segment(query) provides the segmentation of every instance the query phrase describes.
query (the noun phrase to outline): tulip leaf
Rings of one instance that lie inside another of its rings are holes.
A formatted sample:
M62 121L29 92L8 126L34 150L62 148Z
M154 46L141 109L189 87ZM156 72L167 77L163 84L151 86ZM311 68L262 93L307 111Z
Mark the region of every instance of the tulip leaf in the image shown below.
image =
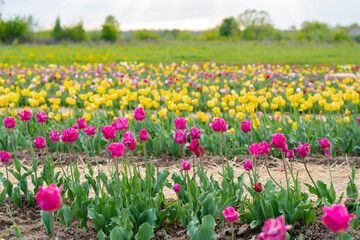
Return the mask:
M0 203L4 202L6 198L6 189L2 189L4 190L0 193Z
M192 240L209 240L213 239L216 234L214 230L214 228L216 224L214 219L211 215L207 215L202 218L202 222L200 225L197 218L195 218L189 223L187 232L189 236L190 236Z
M155 220L157 219L156 214L156 210L154 209L148 209L141 213L138 218L138 224L141 225L146 222L147 222L151 225L150 226L154 228L155 226Z
M97 238L100 240L105 240L106 239L106 235L101 229L98 233Z
M73 218L73 214L69 206L64 204L60 210L58 212L59 219L60 223L68 227L72 224Z
M88 217L93 220L93 224L96 230L104 229L105 227L106 220L104 216L96 212L96 210L92 208L91 207L88 211Z
M120 240L118 239L125 240L130 240L131 238L131 233L128 232L125 228L121 227L117 226L119 227L115 227L110 233L110 240Z
M201 216L212 215L214 219L216 218L217 214L217 206L216 201L213 194L211 193L209 194L208 194L206 198L202 201L201 206L202 206L201 211Z
M346 240L353 240L354 238L350 235L346 233L342 233L341 236L341 238L339 239Z
M154 236L153 229L150 225L150 224L146 222L147 223L142 224L139 229L138 232L135 237L135 240L149 240L153 238Z
M17 186L16 186L13 191L11 195L11 198L17 207L20 208L21 206L21 200L22 202L20 188Z
M45 229L47 233L47 234L51 234L52 231L51 226L51 214L53 213L49 212L46 212L42 210L41 211L41 219L44 225Z

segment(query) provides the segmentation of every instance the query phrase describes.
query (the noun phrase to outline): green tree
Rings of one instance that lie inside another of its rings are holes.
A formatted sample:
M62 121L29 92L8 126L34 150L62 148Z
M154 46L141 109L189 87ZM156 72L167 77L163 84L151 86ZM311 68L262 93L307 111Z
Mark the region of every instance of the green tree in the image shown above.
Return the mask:
M317 21L306 21L302 23L301 28L298 34L303 35L304 40L311 42L315 42L319 43L324 42L332 42L332 32L330 28L326 23L322 23Z
M119 24L115 17L116 16L110 15L106 17L105 22L102 26L101 35L104 40L110 41L114 41L118 38L119 28Z
M60 19L58 16L56 19L54 28L52 32L52 36L57 40L60 40L64 38L64 34L63 30L61 26Z
M219 28L219 34L220 36L229 38L230 37L235 37L239 36L240 30L237 22L235 18L234 17L224 18Z
M65 28L64 31L64 38L70 39L71 40L75 42L77 42L85 40L86 36L85 31L83 28L83 24L81 22L76 25L72 27Z
M238 15L237 19L241 30L243 30L242 38L246 40L259 40L272 39L274 38L274 34L275 29L269 14L265 11L258 11L249 9ZM280 36L279 33L275 33L278 36Z

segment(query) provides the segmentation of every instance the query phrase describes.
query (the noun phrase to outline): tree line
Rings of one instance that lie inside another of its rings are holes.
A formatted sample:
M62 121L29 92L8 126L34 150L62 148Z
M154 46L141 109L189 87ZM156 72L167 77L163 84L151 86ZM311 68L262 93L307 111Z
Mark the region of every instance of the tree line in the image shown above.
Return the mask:
M107 16L99 31L85 31L82 21L72 26L62 26L60 18L56 18L54 26L51 30L41 31L35 31L35 23L32 17L24 17L18 16L5 20L0 16L0 42L7 44L20 42L51 43L63 42L104 41L114 42L120 40L204 40L208 41L212 40L247 41L287 42L295 42L299 44L306 43L342 43L346 42L351 43L360 42L360 26L356 23L346 26L337 26L333 27L325 23L314 21L306 21L301 24L300 29L293 26L286 30L276 29L270 16L266 11L247 10L235 17L230 17L223 19L219 25L211 29L203 31L190 31L174 29L170 30L141 30L122 32L120 28L120 24L113 15Z

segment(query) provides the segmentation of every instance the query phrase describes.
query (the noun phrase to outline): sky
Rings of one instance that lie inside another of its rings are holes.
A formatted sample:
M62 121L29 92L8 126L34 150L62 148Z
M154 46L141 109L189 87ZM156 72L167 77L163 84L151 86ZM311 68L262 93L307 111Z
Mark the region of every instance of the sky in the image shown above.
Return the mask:
M54 24L56 17L60 17L62 25L71 25L82 21L86 30L100 29L101 25L109 14L114 15L119 22L123 31L142 29L183 29L196 31L209 29L221 23L222 18L231 16L235 17L247 9L266 10L270 15L276 28L287 29L291 26L300 26L304 20L316 20L328 23L333 26L339 25L348 25L355 22L360 23L360 0L238 0L3 0L4 2L0 8L4 19L18 15L32 15L36 21L38 29L50 29Z

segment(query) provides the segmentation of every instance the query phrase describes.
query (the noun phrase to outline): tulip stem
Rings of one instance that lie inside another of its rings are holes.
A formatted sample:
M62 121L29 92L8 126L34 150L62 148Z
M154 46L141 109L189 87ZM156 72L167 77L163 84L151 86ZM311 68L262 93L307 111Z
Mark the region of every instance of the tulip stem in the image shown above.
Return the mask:
M193 173L195 179L195 157L193 154Z
M120 186L120 181L118 167L118 162L116 157L114 158L115 162L115 167L117 178L117 179L119 190L119 195L121 191L120 190L121 189Z
M31 150L33 157L34 160L35 158L35 153L33 149L30 137L28 127L28 123L27 125L28 122L25 123L26 127L26 130L28 138L30 150Z
M287 185L287 190L289 194L290 191L290 187L287 171L287 167L285 163L284 153L281 153L283 162L283 164L285 172L286 181Z
M11 131L9 128L9 133L10 139L12 146L15 159L18 160L17 158L16 151L14 145L12 136Z
M333 184L332 171L331 173L330 161L329 157L327 157L328 165L329 172L331 181L331 184Z
M53 212L51 212L50 215L51 230L51 238L54 240L55 240L54 227Z
M268 165L267 158L265 158L265 163L266 169L270 177L274 183L278 186L279 186L280 189L283 189L281 185L274 179L269 170Z
M44 137L45 141L45 145L46 151L47 159L49 162L49 156L48 147L46 143L46 141L45 128L43 123L41 123Z
M144 140L143 145L144 157L146 165L146 169L147 167L147 156L146 147L146 143Z
M70 167L72 180L73 184L75 183L74 177L73 166L72 167L73 163L74 162L72 162L70 154L71 154L70 151L70 143L68 143L68 150L70 163Z
M322 196L318 188L309 172L306 164L306 158L302 159L304 160L304 164L306 171L310 178L313 184L317 190L317 192L318 192L320 197L322 198Z
M222 162L222 165L223 175L225 171L224 166L224 160L222 154L222 147L221 136L219 132L219 138L220 148L220 152L219 150Z
M232 240L236 239L234 237L234 231L233 222L231 222L231 226L232 236Z
M56 143L56 147L59 163L60 161L60 165L62 169L63 173L66 179L67 177L63 166L60 155L58 148L58 142Z
M99 191L101 191L101 184L100 171L100 167L96 157L95 149L94 145L94 141L93 137L90 137L92 145L92 149L94 156L94 158L98 168L98 172L99 184Z
M6 173L7 182L6 187L6 192L8 192L9 181L8 172L8 163L5 163Z

